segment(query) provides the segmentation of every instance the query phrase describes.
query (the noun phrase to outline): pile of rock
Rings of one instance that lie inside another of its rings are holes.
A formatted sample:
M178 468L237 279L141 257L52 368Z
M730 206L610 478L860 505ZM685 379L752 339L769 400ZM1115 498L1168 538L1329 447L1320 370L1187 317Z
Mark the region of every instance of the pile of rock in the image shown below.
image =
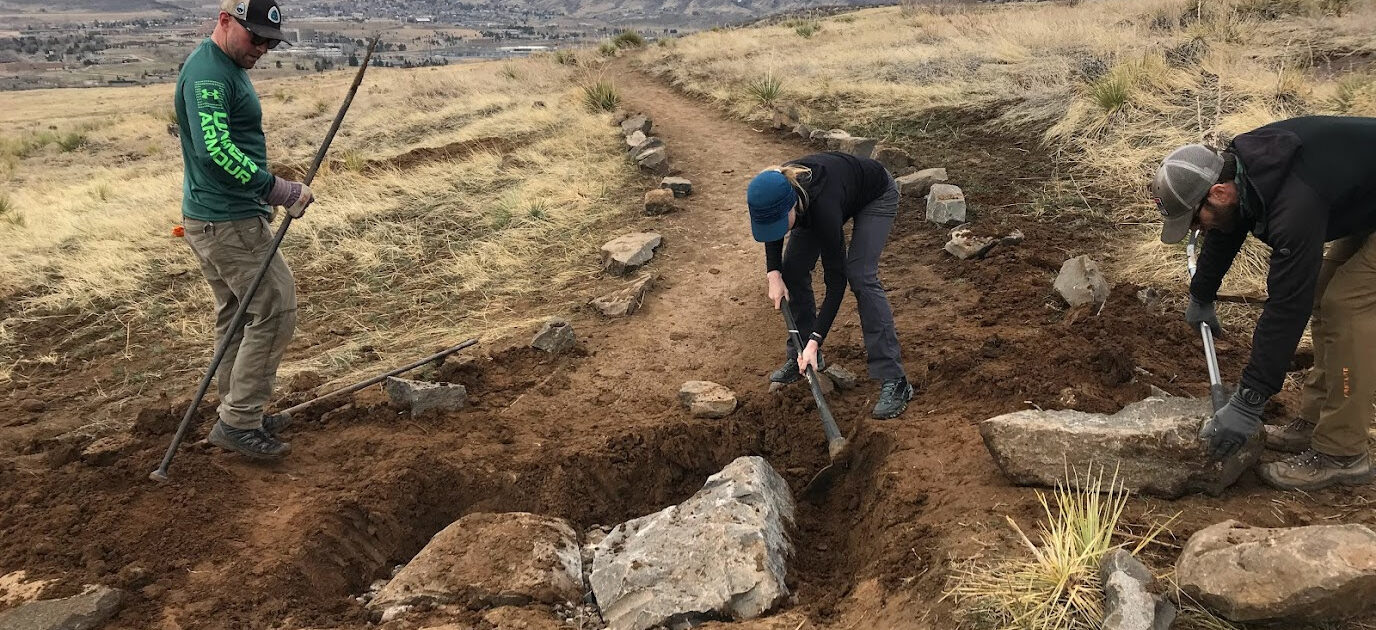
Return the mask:
M665 144L662 139L652 135L653 123L649 117L643 114L635 114L620 112L613 119L620 127L627 149L628 156L644 171L661 176L668 175L671 170Z
M741 457L708 479L701 490L686 501L606 530L594 528L580 545L578 533L565 520L521 512L468 514L441 531L390 580L361 597L377 621L387 622L419 610L433 616L509 605L545 604L567 619L585 614L586 591L592 591L601 618L611 630L643 630L659 626L681 628L712 620L747 620L763 615L788 598L787 564L794 550L789 538L795 507L787 483L760 457Z

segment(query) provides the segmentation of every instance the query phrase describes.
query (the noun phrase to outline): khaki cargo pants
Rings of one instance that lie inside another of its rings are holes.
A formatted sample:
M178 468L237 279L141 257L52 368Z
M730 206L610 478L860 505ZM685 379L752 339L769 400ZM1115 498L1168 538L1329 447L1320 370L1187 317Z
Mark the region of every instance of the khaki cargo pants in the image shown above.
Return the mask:
M244 325L229 344L216 374L220 403L218 410L220 420L235 428L252 429L261 427L264 408L272 393L278 367L294 330L297 306L294 278L282 255L278 251L248 307ZM216 344L227 334L230 323L272 243L274 235L266 218L256 217L241 220L211 223L184 217L185 238L199 262L216 300Z
M1327 455L1350 456L1366 453L1368 449L1368 428L1373 417L1376 400L1376 235L1364 234L1347 237L1331 243L1325 253L1316 288L1315 305L1311 321L1315 363L1304 384L1301 402L1301 418L1317 424L1312 443L1314 449Z

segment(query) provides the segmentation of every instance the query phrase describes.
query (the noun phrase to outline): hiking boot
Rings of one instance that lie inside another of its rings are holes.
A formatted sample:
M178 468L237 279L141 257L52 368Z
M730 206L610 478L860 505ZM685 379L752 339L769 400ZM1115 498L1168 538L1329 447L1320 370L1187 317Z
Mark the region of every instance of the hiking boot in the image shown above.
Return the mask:
M292 418L288 413L280 413L269 415L265 415L262 420L262 428L270 434L274 436L280 435L283 431L290 427L292 423Z
M878 401L872 413L873 417L879 419L891 419L900 415L905 409L908 402L914 394L914 390L904 376L899 378L886 380L882 384Z
M1290 453L1301 453L1309 448L1317 424L1298 418L1285 426L1264 425L1265 447L1272 450Z
M771 373L768 380L773 383L787 384L795 382L803 378L800 372L796 357L789 359L780 367ZM817 363L817 371L822 373L826 368L825 360L819 352Z
M207 438L210 443L224 449L236 452L255 460L279 460L290 452L290 445L277 439L264 429L238 429L217 421Z
M1292 490L1315 491L1335 484L1356 485L1367 483L1373 480L1369 453L1348 457L1330 456L1309 448L1300 454L1284 460L1261 465L1258 469L1259 476L1269 485L1279 490Z

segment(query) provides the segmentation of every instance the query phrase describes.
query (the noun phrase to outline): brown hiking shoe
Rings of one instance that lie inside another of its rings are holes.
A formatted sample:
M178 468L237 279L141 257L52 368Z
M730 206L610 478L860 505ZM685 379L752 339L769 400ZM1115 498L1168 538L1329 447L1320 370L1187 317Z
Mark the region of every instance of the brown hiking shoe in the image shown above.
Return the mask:
M1268 425L1264 427L1265 447L1272 450L1291 453L1301 453L1309 448L1316 425L1302 418L1298 418L1288 424L1281 426Z
M1263 464L1258 469L1258 473L1267 484L1281 490L1292 490L1315 491L1335 484L1356 485L1368 483L1373 479L1369 453L1351 457L1337 457L1324 454L1309 448L1297 456L1280 461Z

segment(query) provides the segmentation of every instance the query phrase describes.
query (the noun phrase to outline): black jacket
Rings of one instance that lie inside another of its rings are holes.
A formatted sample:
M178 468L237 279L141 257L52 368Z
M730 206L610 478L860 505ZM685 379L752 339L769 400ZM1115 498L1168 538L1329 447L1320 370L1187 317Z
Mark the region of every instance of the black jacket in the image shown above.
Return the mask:
M1221 281L1250 232L1272 248L1267 281L1268 299L1255 331L1250 361L1243 373L1241 384L1269 396L1280 390L1295 349L1310 316L1325 242L1376 229L1376 118L1310 116L1279 121L1238 136L1229 149L1238 157L1242 220L1234 232L1209 231L1190 291L1201 303L1215 300Z
M829 331L843 299L846 286L845 263L847 251L843 226L869 204L887 192L891 185L891 178L884 166L875 160L835 151L809 155L786 163L810 168L811 176L800 182L808 198L803 211L798 213L794 228L809 229L817 240L822 264L825 294L820 306L814 334L820 344ZM767 271L781 271L784 242L780 240L765 245Z

